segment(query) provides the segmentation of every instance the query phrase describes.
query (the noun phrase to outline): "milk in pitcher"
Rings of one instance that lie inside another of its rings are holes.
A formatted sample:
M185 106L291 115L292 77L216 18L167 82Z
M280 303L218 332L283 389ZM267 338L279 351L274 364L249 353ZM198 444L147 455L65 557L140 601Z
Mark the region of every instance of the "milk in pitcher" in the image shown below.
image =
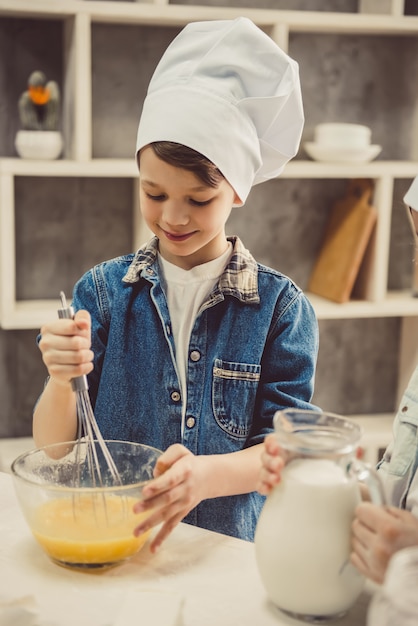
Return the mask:
M285 611L306 616L334 616L344 612L353 605L362 590L364 579L349 562L351 525L355 508L361 498L357 482L349 477L344 469L331 460L325 459L305 458L292 460L283 470L281 483L275 487L267 499L261 514L256 530L255 543L258 568L268 595L275 605Z

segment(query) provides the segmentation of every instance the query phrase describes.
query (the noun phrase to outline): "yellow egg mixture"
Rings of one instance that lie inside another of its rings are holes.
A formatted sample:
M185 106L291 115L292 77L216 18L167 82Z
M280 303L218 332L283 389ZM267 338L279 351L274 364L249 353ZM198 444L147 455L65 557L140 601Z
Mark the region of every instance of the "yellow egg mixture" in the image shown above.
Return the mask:
M134 504L139 499L132 497L123 497L112 495L83 494L79 496L58 499L42 505L36 510L32 528L32 532L37 540L51 558L62 563L75 564L111 564L122 560L139 551L148 538L150 530L136 538L133 534L134 529L150 512L135 515L132 509Z

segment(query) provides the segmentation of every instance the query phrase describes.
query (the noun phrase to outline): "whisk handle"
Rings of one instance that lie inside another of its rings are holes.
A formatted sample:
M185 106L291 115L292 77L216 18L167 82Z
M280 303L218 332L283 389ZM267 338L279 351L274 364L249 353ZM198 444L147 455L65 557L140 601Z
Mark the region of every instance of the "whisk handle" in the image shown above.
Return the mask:
M60 295L62 306L63 307L58 309L58 317L61 319L73 319L75 314L72 306L67 305L66 298L64 292L61 292ZM88 384L86 374L78 377L71 379L71 383L73 391L84 391L88 390Z
M75 314L72 306L68 305L67 304L66 298L64 292L60 291L60 295L62 307L58 309L58 317L62 319L73 319Z
M77 392L78 391L87 391L89 387L88 384L87 378L86 374L81 376L77 377L71 379L71 383L73 391Z

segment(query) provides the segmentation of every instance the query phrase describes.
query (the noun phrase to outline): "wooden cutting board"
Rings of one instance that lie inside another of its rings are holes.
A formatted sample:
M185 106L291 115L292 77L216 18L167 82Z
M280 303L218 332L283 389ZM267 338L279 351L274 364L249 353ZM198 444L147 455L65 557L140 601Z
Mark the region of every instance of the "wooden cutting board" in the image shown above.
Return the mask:
M335 203L331 210L321 249L312 271L308 286L308 291L339 303L343 303L349 300L363 258L377 219L377 210L371 203L373 188L373 181L368 179L354 179L349 182L346 195Z

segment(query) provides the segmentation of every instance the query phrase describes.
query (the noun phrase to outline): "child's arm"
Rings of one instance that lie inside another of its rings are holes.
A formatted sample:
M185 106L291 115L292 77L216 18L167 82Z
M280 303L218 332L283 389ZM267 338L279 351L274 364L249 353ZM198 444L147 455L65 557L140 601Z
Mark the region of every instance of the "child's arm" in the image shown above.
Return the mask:
M142 493L143 499L135 505L134 509L136 513L152 509L156 510L138 526L135 531L138 535L146 530L163 522L163 525L151 544L151 550L155 551L180 521L198 504L205 499L249 493L256 490L261 469L261 456L263 443L232 453L213 455L194 455L180 444L173 444L160 458L156 467L155 480L145 487Z
M93 354L90 348L90 330L91 326L90 315L85 311L79 311L73 320L67 319L60 319L42 327L39 345L43 360L48 370L49 380L35 408L33 419L33 434L37 447L64 441L70 441L76 438L77 428L76 397L70 382L72 378L89 373L92 369Z

